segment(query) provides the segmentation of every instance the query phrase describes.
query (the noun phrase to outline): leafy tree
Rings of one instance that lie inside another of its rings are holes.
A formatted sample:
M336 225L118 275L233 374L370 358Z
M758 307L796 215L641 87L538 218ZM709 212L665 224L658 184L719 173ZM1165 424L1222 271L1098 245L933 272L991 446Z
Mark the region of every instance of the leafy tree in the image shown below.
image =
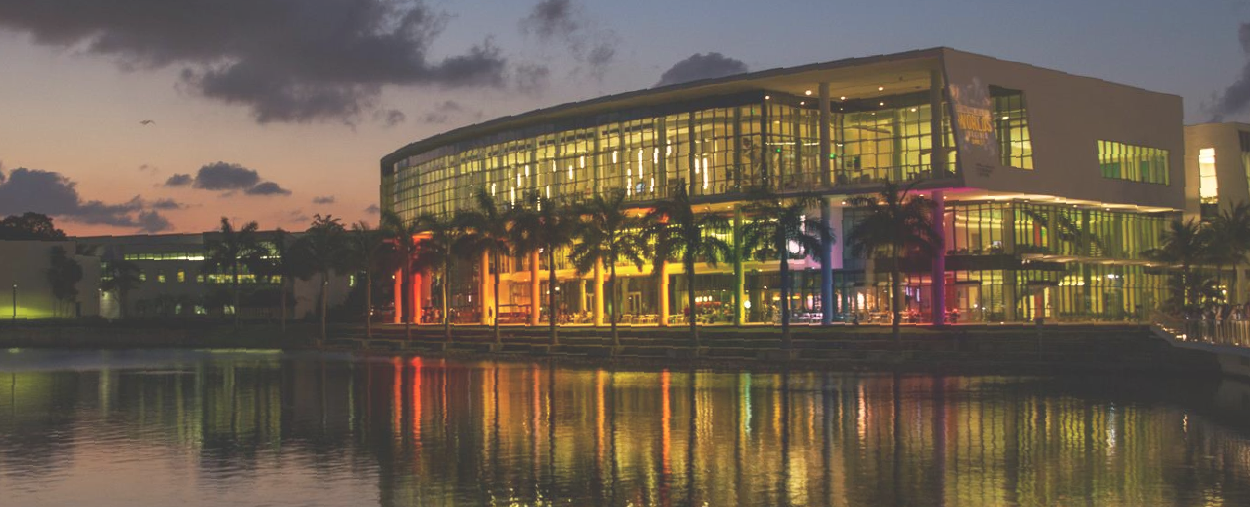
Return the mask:
M700 344L697 320L695 285L695 264L701 260L712 266L731 255L733 247L713 233L728 230L731 226L727 219L715 213L696 214L684 181L679 180L669 198L658 202L644 218L646 225L645 234L653 245L653 273L663 277L661 266L664 262L680 260L687 280L687 292L688 322L693 342L697 348Z
M19 216L15 215L0 220L0 240L10 240L14 241L27 240L65 240L68 236L61 230L56 228L50 216L32 212L27 212Z
M818 253L822 247L832 244L835 239L834 231L817 216L809 216L808 211L817 204L817 199L806 195L784 198L767 191L758 189L751 192L751 201L743 211L753 218L741 228L744 250L755 251L764 259L777 259L779 267L781 305L782 347L789 350L792 346L790 324L790 302L791 286L789 260L796 256L806 256ZM812 255L813 259L820 260L820 255Z
M78 262L68 255L65 249L59 246L54 246L50 252L50 267L46 273L54 298L58 302L58 306L65 307L74 303L78 294L77 283L83 279L83 271Z
M549 280L548 291L548 312L550 345L558 345L558 336L557 325L559 313L556 288L558 283L555 260L556 251L572 244L576 228L580 222L580 218L575 207L566 205L557 200L547 199L536 193L530 193L525 200L525 206L517 210L514 216L512 231L512 242L518 255L526 255L536 252L544 253L547 259ZM534 311L538 311L539 305L538 301L534 301Z
M239 309L240 273L245 270L255 272L261 267L265 250L258 238L258 224L254 221L248 222L241 228L235 229L227 217L222 217L220 227L215 235L206 240L206 253L203 270L216 272L227 271L231 276L232 297L234 308L234 327L239 328Z
M415 222L417 229L426 236L415 245L415 268L439 273L441 318L444 329L444 341L451 342L450 285L455 260L459 254L458 248L463 244L464 232L452 220L436 214L424 214L416 218Z
M324 216L316 214L313 222L301 237L293 244L293 250L310 271L303 279L311 278L312 274L319 275L320 283L319 297L320 341L326 340L326 319L328 307L328 288L330 272L343 272L347 266L348 248L347 232L340 220L329 215Z
M411 324L415 317L415 305L409 289L411 282L415 251L415 237L420 231L419 225L416 221L405 223L401 216L390 210L385 210L382 215L381 222L381 228L388 239L394 246L394 251L399 261L402 277L400 298L402 307L394 308L405 325L406 340L412 341ZM402 318L406 314L409 318Z
M139 267L133 262L119 259L108 263L101 284L101 290L116 292L121 306L121 317L126 319L129 315L129 293L140 285Z
M382 270L382 264L390 245L387 241L384 231L372 228L369 223L362 221L353 224L347 237L348 243L348 264L352 270L363 273L365 277L366 311L366 337L372 337L372 277L375 272Z
M474 194L475 209L458 211L454 219L457 225L465 229L467 233L462 240L461 250L473 256L484 255L490 256L494 269L493 281L494 337L496 344L501 343L499 293L501 258L512 254L512 246L510 242L510 213L488 192L483 187ZM490 273L482 273L483 278Z
M609 270L608 289L609 316L613 345L619 347L620 343L617 327L619 304L616 286L616 263L622 259L628 260L641 269L648 251L646 243L640 234L643 224L640 218L630 214L625 203L625 191L617 189L604 194L598 194L578 207L583 219L576 228L574 236L581 241L573 246L570 257L580 275L590 272L597 263L602 263Z
M901 188L893 182L887 182L879 194L856 196L848 199L848 203L862 212L864 216L847 237L853 255L862 257L886 255L890 260L890 269L892 296L892 333L896 343L901 340L900 325L901 320L902 288L901 264L904 257L910 255L930 258L937 253L943 244L932 218L933 202L923 195L909 194L915 184Z

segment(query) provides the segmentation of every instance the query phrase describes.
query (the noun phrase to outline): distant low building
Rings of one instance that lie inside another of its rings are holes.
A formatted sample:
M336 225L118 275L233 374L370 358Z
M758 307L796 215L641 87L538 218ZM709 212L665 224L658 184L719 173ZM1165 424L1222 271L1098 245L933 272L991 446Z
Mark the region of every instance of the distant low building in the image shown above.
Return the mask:
M233 314L232 274L205 270L206 244L217 232L205 233L84 237L76 240L99 250L102 272L107 273L108 263L122 260L132 262L139 268L139 285L126 295L127 317L140 318ZM239 275L241 285L240 310L243 316L252 318L277 317L280 312L280 277L260 274L243 269ZM295 279L288 303L292 308L289 318L300 318L317 315L320 280L315 277L308 280ZM332 308L344 302L351 289L353 277L344 274L332 276L328 284L328 306ZM121 297L114 291L102 291L100 295L100 314L107 318L119 318L123 315ZM273 231L259 233L261 241L272 245Z
M74 241L0 241L0 289L0 315L7 319L43 319L61 317L90 317L100 315L100 262L98 257L79 253L79 244ZM56 296L49 271L53 268L54 253L59 247L66 258L76 263L81 271L81 277L73 286L77 293L62 300Z

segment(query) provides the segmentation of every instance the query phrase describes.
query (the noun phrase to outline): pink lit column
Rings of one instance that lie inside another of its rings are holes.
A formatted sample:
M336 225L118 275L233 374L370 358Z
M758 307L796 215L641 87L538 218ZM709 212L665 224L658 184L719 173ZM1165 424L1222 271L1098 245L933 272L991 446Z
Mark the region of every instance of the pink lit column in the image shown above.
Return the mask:
M945 307L945 259L946 255L944 217L945 211L944 194L943 190L936 190L932 193L933 207L933 213L932 220L937 237L942 242L933 259L931 276L932 304L932 323L939 326L944 325Z

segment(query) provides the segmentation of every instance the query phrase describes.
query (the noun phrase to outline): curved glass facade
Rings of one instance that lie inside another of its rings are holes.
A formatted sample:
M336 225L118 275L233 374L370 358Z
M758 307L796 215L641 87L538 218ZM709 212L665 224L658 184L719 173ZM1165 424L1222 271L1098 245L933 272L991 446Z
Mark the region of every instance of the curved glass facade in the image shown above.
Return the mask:
M927 92L862 100L833 100L830 113L830 173L821 174L818 100L768 90L705 101L620 111L500 132L451 143L410 155L395 161L383 180L384 203L408 220L422 213L448 213L470 206L473 193L481 187L510 203L531 191L554 198L584 198L601 191L624 190L630 200L641 204L666 197L675 181L692 182L693 195L716 200L734 200L747 187L764 187L779 191L806 191L940 177L955 174L954 150L950 150L943 171L932 171L932 109ZM948 119L943 114L944 146L954 146Z

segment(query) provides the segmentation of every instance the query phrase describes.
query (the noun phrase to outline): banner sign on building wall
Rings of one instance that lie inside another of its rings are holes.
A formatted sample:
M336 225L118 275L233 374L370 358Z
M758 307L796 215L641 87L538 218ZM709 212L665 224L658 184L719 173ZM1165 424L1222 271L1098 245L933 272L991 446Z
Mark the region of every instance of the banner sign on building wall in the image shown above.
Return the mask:
M954 126L959 152L959 159L966 176L968 167L974 167L977 175L988 176L992 173L999 159L993 119L993 102L988 87L978 78L973 77L970 83L952 83L949 88L950 97L955 119ZM969 160L973 164L962 164Z

